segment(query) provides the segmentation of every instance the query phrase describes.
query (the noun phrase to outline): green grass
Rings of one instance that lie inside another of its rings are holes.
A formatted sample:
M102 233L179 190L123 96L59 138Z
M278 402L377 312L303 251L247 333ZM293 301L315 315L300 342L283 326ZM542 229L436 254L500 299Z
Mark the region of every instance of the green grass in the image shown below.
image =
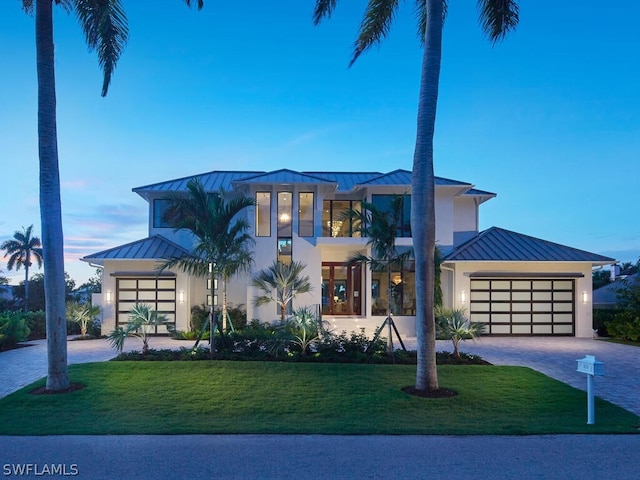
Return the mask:
M418 398L404 393L400 389L415 382L415 365L306 364L300 363L199 361L195 362L110 362L69 366L71 381L85 383L86 389L60 395L32 395L28 391L45 384L42 380L0 400L0 434L21 435L78 434L302 433L309 434L513 434L600 433L638 433L640 418L599 398L596 402L596 425L586 425L586 394L527 368L486 366L439 366L440 385L458 391L459 396L443 399Z

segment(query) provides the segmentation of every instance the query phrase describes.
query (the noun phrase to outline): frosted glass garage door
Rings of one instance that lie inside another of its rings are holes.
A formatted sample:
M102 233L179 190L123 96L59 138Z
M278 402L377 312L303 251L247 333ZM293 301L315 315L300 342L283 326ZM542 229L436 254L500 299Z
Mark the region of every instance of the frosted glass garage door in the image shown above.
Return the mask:
M149 305L150 307L166 317L169 322L175 326L176 308L176 278L116 278L116 296L117 312L116 323L118 327L128 323L131 310L137 303ZM168 333L166 326L162 325L154 328L153 333L164 334Z
M472 321L486 323L486 335L574 335L575 316L574 299L574 280L568 279L472 279L470 295L470 317Z

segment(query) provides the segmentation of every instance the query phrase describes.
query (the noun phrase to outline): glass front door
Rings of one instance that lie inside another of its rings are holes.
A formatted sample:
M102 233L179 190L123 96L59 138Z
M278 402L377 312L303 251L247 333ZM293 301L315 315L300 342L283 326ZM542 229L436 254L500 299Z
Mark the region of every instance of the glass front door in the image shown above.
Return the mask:
M362 283L361 266L357 265L350 266L342 263L333 263L327 262L322 264L322 311L323 315L361 315L361 287Z

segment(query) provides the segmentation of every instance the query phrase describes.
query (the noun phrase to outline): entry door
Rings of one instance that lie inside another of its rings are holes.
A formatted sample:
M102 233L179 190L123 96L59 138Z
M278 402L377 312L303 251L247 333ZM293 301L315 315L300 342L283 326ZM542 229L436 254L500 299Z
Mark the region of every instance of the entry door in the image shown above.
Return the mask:
M323 315L361 315L361 297L362 271L361 266L327 262L322 264L322 311Z

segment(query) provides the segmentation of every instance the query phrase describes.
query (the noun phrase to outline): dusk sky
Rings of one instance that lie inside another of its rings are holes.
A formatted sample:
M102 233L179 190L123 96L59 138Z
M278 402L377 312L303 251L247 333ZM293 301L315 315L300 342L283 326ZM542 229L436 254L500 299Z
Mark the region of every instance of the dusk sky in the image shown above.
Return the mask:
M404 1L387 40L347 68L366 0L343 0L330 20L315 28L312 21L313 0L224 2L206 0L204 10L188 9L181 0L124 0L131 34L106 98L99 97L102 81L95 53L89 53L77 20L58 7L55 11L59 157L61 173L66 270L79 285L95 272L78 258L147 236L147 202L130 191L133 187L214 170L293 170L387 171L412 168L421 55L414 19L414 1ZM478 24L475 0L451 0L445 27L435 146L435 175L468 182L499 195L481 207L481 229L496 226L634 263L640 256L640 201L638 194L640 147L640 30L637 26L640 3L626 0L607 5L595 0L521 0L519 28L493 48ZM0 160L2 168L0 242L32 223L35 235L41 235L38 199L37 108L34 19L22 12L20 0L5 0L0 11ZM24 278L23 270L7 272L4 260L0 267L15 285Z

